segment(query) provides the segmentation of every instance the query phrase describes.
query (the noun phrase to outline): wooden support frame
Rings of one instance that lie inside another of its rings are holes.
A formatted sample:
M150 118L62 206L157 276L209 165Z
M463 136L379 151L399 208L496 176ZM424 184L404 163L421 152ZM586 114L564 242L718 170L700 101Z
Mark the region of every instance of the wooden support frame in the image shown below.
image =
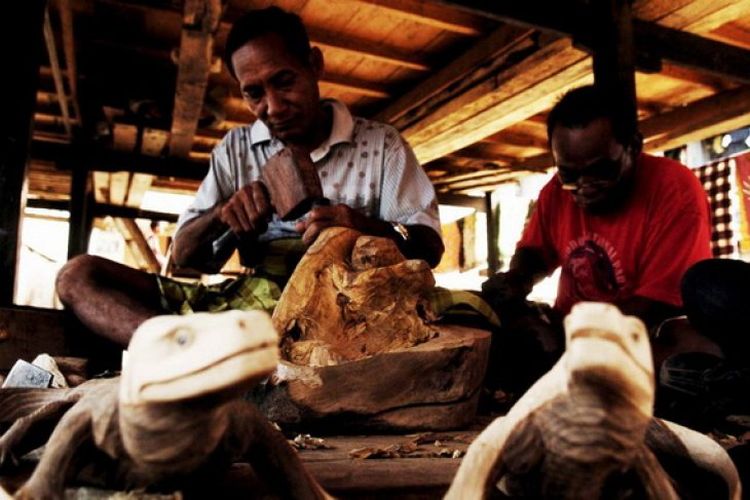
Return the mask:
M174 177L183 179L202 180L208 172L208 162L198 162L180 158L168 157L160 158L138 154L130 152L91 147L87 148L57 144L34 142L32 146L32 156L40 160L56 162L60 168L70 169L72 165L82 164L92 171L110 172L125 171L142 173L165 177Z
M635 133L637 126L637 111L635 81L635 62L631 8L629 0L601 0L592 3L594 18L594 40L593 65L595 85L608 96L612 103L616 103L619 120L626 129Z
M487 255L488 271L488 275L490 276L498 272L500 268L499 249L498 245L499 233L499 227L500 211L499 204L494 202L492 192L485 192L485 211L487 215L487 239L488 251Z
M178 64L177 86L175 98L170 140L170 154L179 157L187 157L191 149L203 103L213 59L213 50L214 34L218 28L222 10L222 0L186 0L184 6L183 24Z
M77 255L86 254L88 247L88 241L92 226L93 217L90 211L91 200L93 199L93 194L90 180L89 171L86 165L73 165L72 172L70 203L69 230L68 247L68 259Z
M23 2L12 2L5 6L3 17L5 25L0 38L5 71L13 74L13 78L6 78L6 95L13 97L6 100L0 124L0 191L3 195L3 201L0 205L0 306L10 306L13 300L20 238L20 223L26 201L25 182L31 133L31 127L39 75L39 56L44 46L43 29L46 0L28 0ZM25 50L18 50L21 45Z
M633 36L636 60L651 61L660 59L738 81L750 83L750 50L719 42L684 31L633 18ZM590 5L578 0L547 2L540 0L528 0L521 2L488 2L480 0L436 0L436 2L496 20L533 28L573 38L579 44L590 49L594 48L590 34L597 18ZM701 28L700 22L691 28L697 30ZM577 12L575 16L568 15L573 11Z

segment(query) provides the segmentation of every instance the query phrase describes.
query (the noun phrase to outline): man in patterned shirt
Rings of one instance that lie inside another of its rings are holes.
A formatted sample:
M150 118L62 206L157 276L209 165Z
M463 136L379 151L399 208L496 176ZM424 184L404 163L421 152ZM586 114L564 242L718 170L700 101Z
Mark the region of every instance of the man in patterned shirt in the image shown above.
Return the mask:
M273 7L248 13L236 22L227 38L225 63L239 84L245 101L258 120L253 124L231 130L212 153L208 172L191 207L180 218L171 255L178 266L187 266L215 273L227 258L227 252L217 252L215 242L229 230L235 235L244 263L253 265L264 276L273 280L246 279L239 285L230 284L219 290L200 291L93 256L80 256L68 262L58 277L58 291L62 300L90 330L125 346L136 327L147 318L171 310L176 312L244 306L259 296L258 289L271 287L271 296L275 295L273 281L281 283L302 252L325 228L335 226L351 227L367 234L392 238L408 258L422 258L435 267L443 252L435 190L408 145L393 127L352 116L342 102L320 99L318 81L323 72L323 57L318 47L311 47L300 17ZM260 176L267 159L286 145L309 152L331 205L315 207L299 221L283 222L274 214ZM213 297L209 303L195 304L193 298ZM256 306L269 309L274 302L261 300Z

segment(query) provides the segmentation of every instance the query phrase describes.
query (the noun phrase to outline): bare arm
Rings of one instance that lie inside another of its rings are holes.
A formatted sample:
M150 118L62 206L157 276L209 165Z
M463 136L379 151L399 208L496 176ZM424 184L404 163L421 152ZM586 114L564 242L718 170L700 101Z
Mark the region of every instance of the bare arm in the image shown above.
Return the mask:
M500 311L506 306L512 307L519 302L524 300L531 291L534 285L540 281L551 272L544 260L540 252L532 248L522 247L517 249L511 260L509 271L494 274L482 286L482 296L496 311Z
M321 206L314 208L304 220L298 223L296 228L302 235L303 242L308 245L312 244L323 229L335 226L352 228L369 235L387 237L395 241L403 254L408 258L424 259L431 267L435 267L439 262L444 250L442 239L432 228L422 225L412 225L406 226L408 234L406 238L396 231L391 223L366 216L343 204L330 206Z
M267 229L267 225L272 209L267 192L262 183L255 181L241 188L227 202L217 204L211 210L183 225L175 236L173 255L175 263L179 266L188 266L210 272L217 272L216 266L221 266L231 253L232 247L228 248L226 255L214 255L212 242L229 229L246 245L254 240Z

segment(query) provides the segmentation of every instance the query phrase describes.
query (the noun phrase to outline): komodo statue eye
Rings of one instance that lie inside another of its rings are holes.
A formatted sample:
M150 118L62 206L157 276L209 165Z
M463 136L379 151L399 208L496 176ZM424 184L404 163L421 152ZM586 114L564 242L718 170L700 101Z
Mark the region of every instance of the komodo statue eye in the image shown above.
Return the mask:
M191 342L192 338L192 332L189 330L184 328L180 328L175 330L173 334L173 339L174 337L176 343L181 346L185 346Z

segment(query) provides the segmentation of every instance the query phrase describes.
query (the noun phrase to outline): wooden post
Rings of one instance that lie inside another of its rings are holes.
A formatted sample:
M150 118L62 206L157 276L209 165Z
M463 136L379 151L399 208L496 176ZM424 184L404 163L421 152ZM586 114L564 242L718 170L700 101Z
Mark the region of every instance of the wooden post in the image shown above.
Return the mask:
M593 18L592 26L594 30L594 45L593 64L595 85L604 91L619 107L620 119L635 132L637 125L637 114L635 80L635 51L633 37L633 25L631 7L631 0L599 0L591 3Z
M6 74L11 76L4 79L6 87L3 111L0 121L0 192L3 198L0 208L0 306L12 305L14 292L18 250L20 239L20 223L25 203L25 179L39 71L40 56L44 47L43 34L44 13L46 5L46 0L27 0L22 2L11 2L4 6L3 25L0 49Z
M498 227L499 219L499 205L493 202L492 191L485 192L485 205L487 232L487 236L488 254L487 258L488 264L488 275L490 276L498 272L500 266L499 265L498 239L499 235Z
M86 253L88 246L88 239L93 218L90 213L90 200L92 193L91 185L89 181L89 169L87 163L80 163L72 166L72 172L70 202L69 232L68 245L68 257L69 259L77 255Z

